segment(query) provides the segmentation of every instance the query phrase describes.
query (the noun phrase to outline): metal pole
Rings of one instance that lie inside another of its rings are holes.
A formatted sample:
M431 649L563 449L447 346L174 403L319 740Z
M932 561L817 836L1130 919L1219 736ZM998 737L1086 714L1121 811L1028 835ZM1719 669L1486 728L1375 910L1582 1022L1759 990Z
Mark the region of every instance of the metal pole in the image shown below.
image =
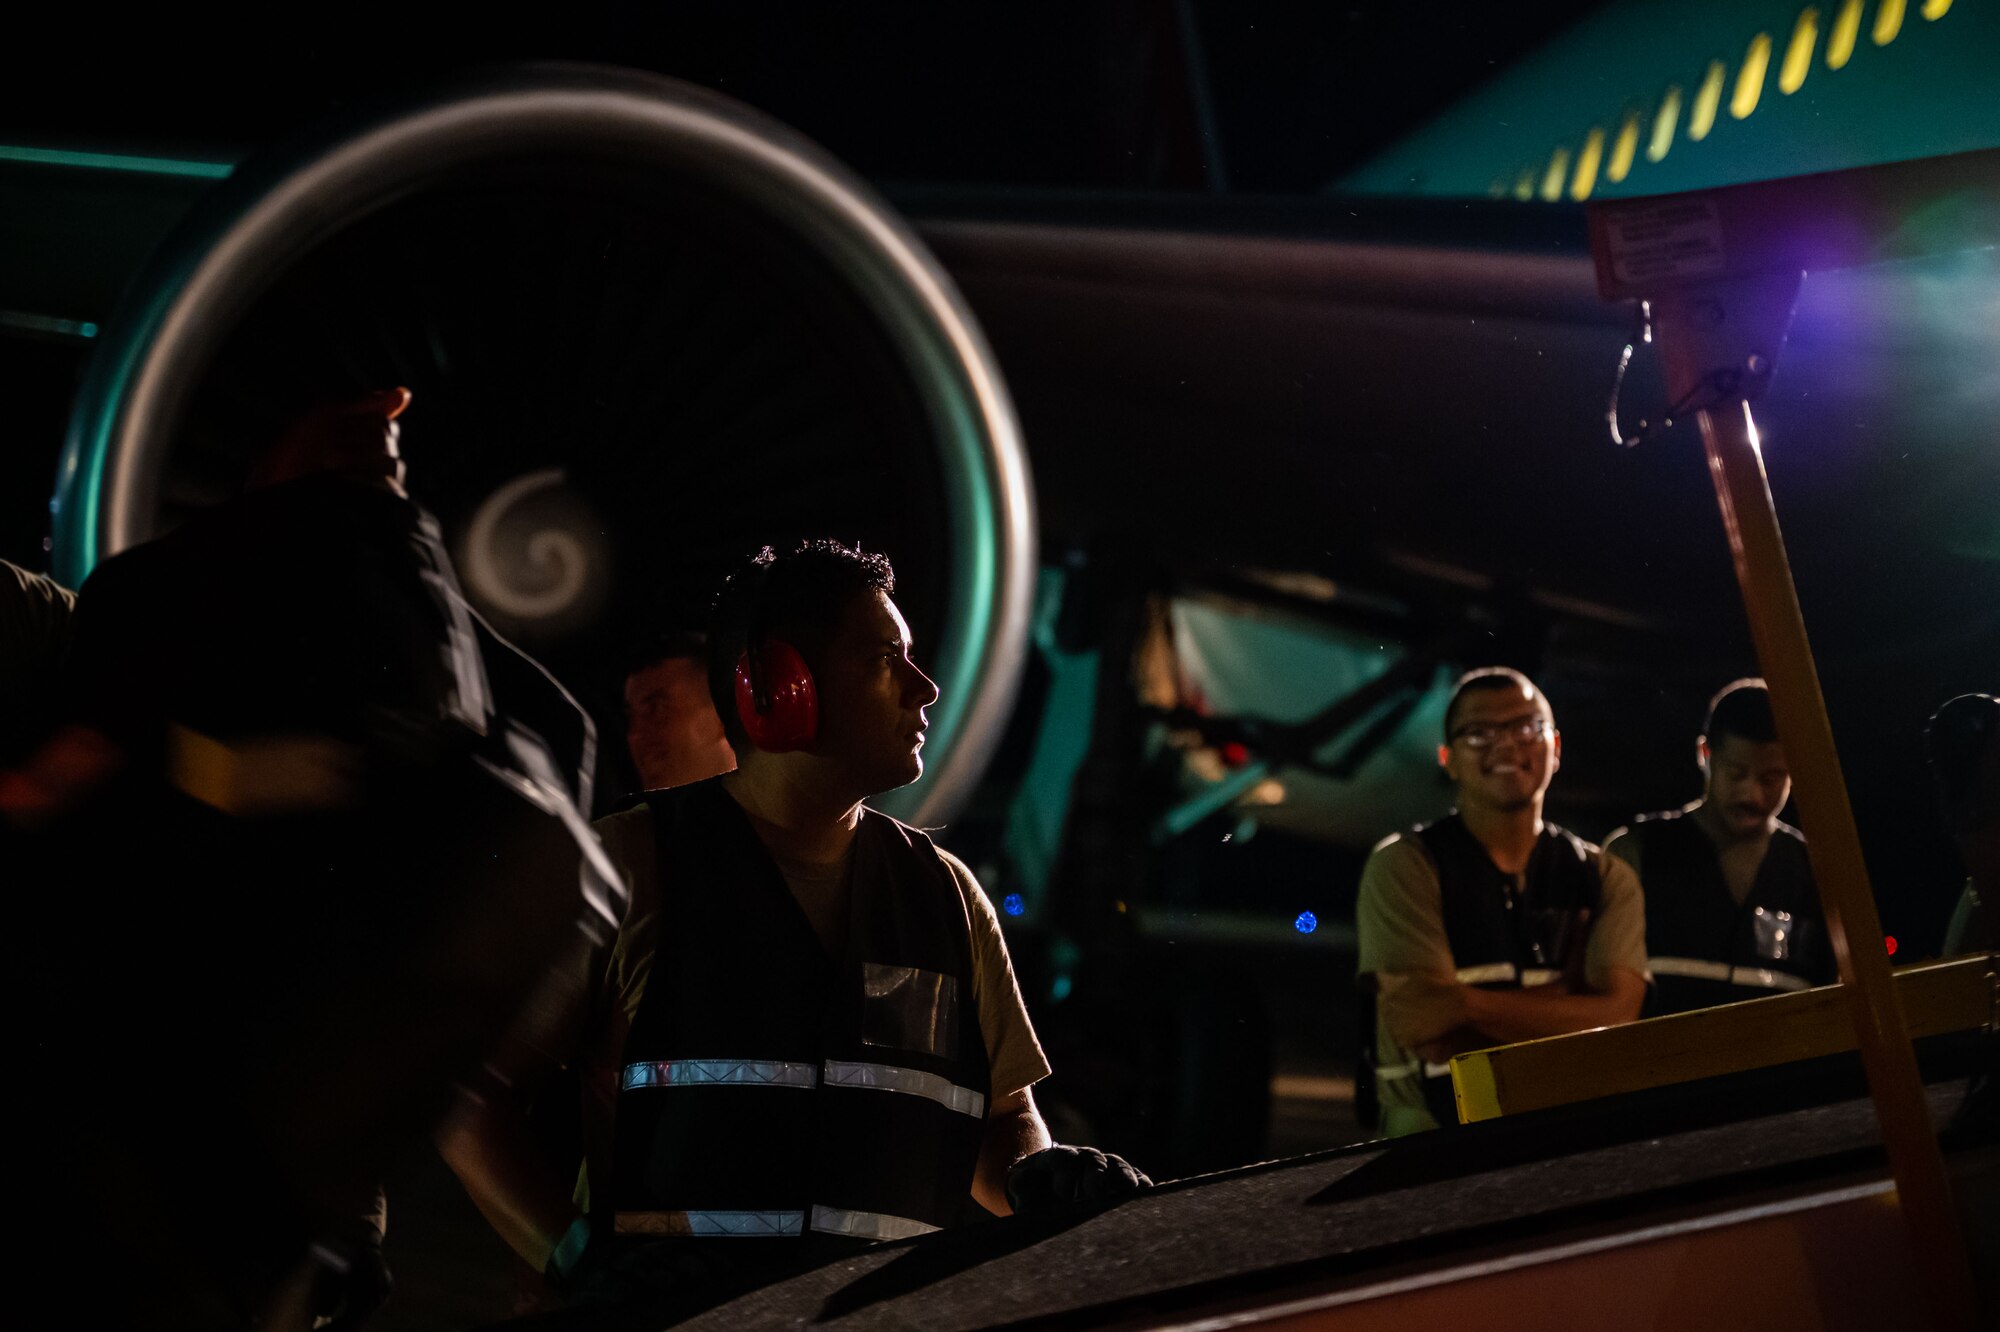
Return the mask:
M1883 942L1883 936L1748 403L1735 402L1699 413L1700 427L1741 590L1786 757L1796 778L1796 798L1840 973L1898 1194L1935 1324L1952 1332L1972 1332L1978 1325L1971 1266Z

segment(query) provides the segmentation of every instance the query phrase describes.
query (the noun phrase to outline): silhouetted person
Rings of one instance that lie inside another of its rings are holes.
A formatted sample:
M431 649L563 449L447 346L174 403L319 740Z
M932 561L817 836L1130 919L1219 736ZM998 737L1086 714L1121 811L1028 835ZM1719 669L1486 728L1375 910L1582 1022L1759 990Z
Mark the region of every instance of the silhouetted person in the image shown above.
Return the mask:
M257 459L246 495L102 564L79 593L62 728L7 779L0 811L18 827L38 828L43 929L85 945L45 971L56 1085L71 1089L48 1108L47 1131L61 1146L49 1191L69 1225L48 1227L49 1271L81 1260L115 1273L92 1316L148 1327L306 1326L314 1309L360 1314L384 1292L368 1217L388 1158L421 1142L448 1106L455 1081L476 1075L579 926L609 936L616 888L577 807L587 808L588 722L549 677L484 630L460 596L436 523L404 493L395 419L409 399L401 389L309 412Z

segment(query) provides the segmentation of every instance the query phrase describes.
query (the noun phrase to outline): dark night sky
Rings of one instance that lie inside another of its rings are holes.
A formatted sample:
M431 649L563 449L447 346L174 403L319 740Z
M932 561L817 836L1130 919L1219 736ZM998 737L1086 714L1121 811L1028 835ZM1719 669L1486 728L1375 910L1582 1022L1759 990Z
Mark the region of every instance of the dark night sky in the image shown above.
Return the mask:
M794 124L876 180L1094 187L1198 185L1184 149L1160 141L1193 125L1175 15L1192 16L1222 177L1234 192L1308 193L1415 126L1594 6L1574 0L1528 7L1466 2L1313 4L1252 0L1117 0L1111 3L948 6L908 3L801 5L594 0L469 16L364 0L339 7L232 9L195 5L113 19L94 7L48 21L40 41L8 43L0 53L0 133L15 141L189 148L250 144L329 107L470 64L523 59L591 60L652 69L718 88Z

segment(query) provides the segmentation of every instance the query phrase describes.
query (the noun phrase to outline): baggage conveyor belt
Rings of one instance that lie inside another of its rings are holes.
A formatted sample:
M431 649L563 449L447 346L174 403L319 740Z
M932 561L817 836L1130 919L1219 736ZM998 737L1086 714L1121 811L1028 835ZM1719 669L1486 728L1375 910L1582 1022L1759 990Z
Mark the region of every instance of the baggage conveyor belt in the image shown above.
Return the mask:
M1670 1088L1176 1182L1096 1214L1010 1219L867 1251L746 1295L680 1325L691 1328L910 1328L1236 1326L1264 1320L1287 1302L1347 1303L1775 1213L1864 1199L1885 1203L1891 1189L1869 1101L1799 1104L1831 1085L1851 1090L1852 1068L1833 1060ZM1992 1136L1955 1132L1945 1138L1973 1205L1984 1209L1986 1234L1973 1239L1991 1253L2000 1169ZM1954 1079L1928 1089L1936 1122L1950 1124L1967 1097L1967 1082ZM1884 1272L1908 1263L1885 1253Z

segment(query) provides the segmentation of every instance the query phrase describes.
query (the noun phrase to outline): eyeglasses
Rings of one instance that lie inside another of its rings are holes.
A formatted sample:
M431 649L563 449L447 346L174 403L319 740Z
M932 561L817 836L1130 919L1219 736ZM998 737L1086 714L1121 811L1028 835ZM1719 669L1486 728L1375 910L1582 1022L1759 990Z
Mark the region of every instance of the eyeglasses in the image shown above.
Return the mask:
M1449 742L1463 741L1469 749L1479 750L1491 747L1503 738L1510 738L1523 743L1532 743L1550 734L1550 724L1545 717L1534 716L1496 724L1472 724L1460 728L1450 735Z

